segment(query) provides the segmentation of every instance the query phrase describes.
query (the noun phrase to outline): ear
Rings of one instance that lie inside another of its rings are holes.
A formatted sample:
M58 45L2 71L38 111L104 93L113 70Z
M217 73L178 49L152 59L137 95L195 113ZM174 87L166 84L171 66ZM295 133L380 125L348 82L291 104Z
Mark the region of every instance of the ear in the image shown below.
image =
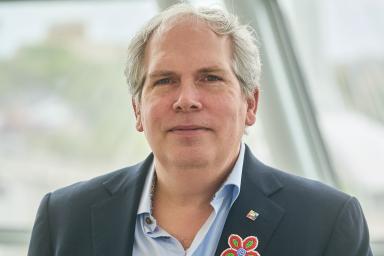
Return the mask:
M133 97L132 100L132 106L135 114L136 120L136 129L137 131L142 132L144 131L142 123L141 116L140 103L138 103Z
M248 126L252 126L255 123L256 119L256 113L258 105L259 97L259 90L260 89L256 88L250 97L247 97L247 108L245 124Z

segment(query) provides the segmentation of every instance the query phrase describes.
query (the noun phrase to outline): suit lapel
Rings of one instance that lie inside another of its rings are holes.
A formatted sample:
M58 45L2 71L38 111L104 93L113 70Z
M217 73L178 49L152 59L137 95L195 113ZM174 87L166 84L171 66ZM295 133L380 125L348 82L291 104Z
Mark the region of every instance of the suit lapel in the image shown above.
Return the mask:
M94 251L94 255L99 256L106 256L110 255L119 256L127 256L132 254L137 210L145 178L153 159L151 154L143 163L113 177L103 184L110 195L107 199L92 206L91 213L93 243Z
M269 198L273 194L277 192L282 188L282 184L272 173L268 171L268 167L264 165L253 156L248 147L246 147L243 169L241 190L239 195L232 207L229 213L221 235L215 255L220 255L222 251L229 248L228 239L231 234L236 234L240 236L244 239L248 236L255 236L259 239L259 244L256 250L262 255L274 231L277 227L284 213L284 209ZM259 215L254 221L246 217L250 210L256 211Z

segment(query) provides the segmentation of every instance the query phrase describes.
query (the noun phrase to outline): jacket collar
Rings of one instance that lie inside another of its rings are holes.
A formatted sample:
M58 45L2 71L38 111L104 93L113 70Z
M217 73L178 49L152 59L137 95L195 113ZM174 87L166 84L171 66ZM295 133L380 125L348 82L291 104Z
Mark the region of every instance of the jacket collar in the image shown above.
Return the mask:
M99 202L91 207L92 235L94 255L98 256L113 255L119 256L132 255L137 210L145 178L153 160L152 154L143 162L135 166L128 168L122 170L102 184L110 195L106 200Z
M256 250L262 255L274 231L277 227L284 214L285 210L270 199L274 194L281 190L283 186L276 176L271 172L271 168L263 164L255 158L248 147L246 147L243 169L241 190L239 196L232 207L227 217L218 245L215 255L220 255L222 251L229 248L228 239L231 234L236 234L242 237L243 239L249 236L255 236L259 239L259 244ZM256 211L259 215L254 221L246 217L250 210Z

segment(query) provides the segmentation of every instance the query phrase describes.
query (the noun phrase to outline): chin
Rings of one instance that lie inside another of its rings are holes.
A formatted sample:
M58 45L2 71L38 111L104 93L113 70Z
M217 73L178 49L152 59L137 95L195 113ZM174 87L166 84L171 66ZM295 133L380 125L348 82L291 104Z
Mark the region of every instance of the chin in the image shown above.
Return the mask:
M198 168L206 167L212 159L214 159L212 155L212 151L208 152L207 149L199 149L193 148L187 149L189 148L185 148L177 151L176 150L177 153L171 155L169 158L175 166L186 169L187 168L197 169Z
M208 166L209 162L207 159L196 158L192 158L188 157L190 158L178 159L174 159L173 162L174 166L176 166L180 169L184 170L191 169L199 169L204 168Z

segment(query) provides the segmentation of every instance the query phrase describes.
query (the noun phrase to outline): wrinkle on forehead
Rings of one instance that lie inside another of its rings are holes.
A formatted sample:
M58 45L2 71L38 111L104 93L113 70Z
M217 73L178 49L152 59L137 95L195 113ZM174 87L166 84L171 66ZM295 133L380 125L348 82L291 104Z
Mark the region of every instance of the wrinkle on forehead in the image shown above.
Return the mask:
M150 41L154 41L154 39L158 40L162 38L167 34L173 31L181 28L187 29L192 32L207 32L212 34L220 38L225 38L229 40L231 45L232 51L234 46L232 36L218 32L214 29L210 23L202 18L192 14L179 14L181 15L174 16L167 18L160 24L158 28L154 30L148 41L147 45L149 45Z
M183 44L186 45L196 43L200 44L203 48L207 40L201 40L202 38L206 39L214 37L219 38L221 42L229 43L231 50L231 57L233 57L233 43L230 36L216 33L209 25L207 22L196 16L191 14L182 16L180 15L165 20L154 32L149 39L145 49L144 63L147 67L149 54L152 50L157 49L163 45L171 44L175 43L171 37L177 34L189 32L187 35L183 37L184 41L179 41L179 44Z

